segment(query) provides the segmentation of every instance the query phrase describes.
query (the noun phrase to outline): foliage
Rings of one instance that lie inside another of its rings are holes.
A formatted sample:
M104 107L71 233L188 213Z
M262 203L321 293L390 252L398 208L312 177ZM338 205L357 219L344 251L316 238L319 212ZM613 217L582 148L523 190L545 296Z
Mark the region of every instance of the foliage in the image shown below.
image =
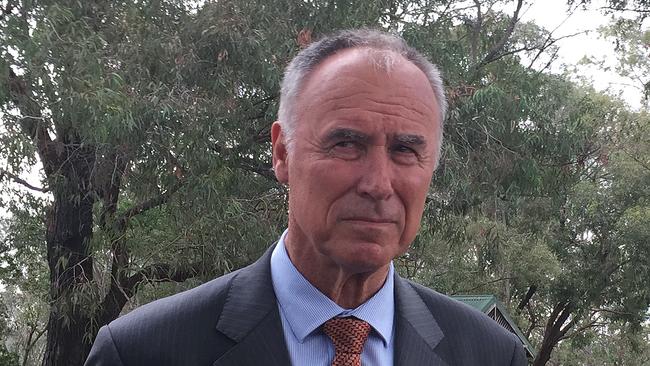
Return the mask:
M0 365L3 366L15 366L19 365L18 355L14 353L10 352L4 346L0 346Z
M615 325L602 332L595 332L591 331L585 334L579 342L573 341L560 347L550 365L572 365L583 366L596 364L606 366L628 366L645 365L650 363L650 337L647 325L640 329L628 329Z
M648 72L650 69L650 27L643 25L646 23L621 18L601 30L602 35L610 40L614 43L616 53L618 56L618 63L615 70L618 74L630 80L630 83L638 89L643 97L643 104L646 110L650 110L650 78L648 78Z
M281 71L293 55L315 37L335 29L373 25L400 32L408 42L429 56L443 70L450 102L443 158L428 198L423 228L411 251L397 262L402 273L446 293L494 293L508 305L536 345L549 357L553 349L586 334L607 339L612 324L639 325L648 306L648 196L648 114L631 112L614 99L544 72L555 58L552 34L534 24L519 23L520 0L513 14L496 11L505 1L476 2L468 8L464 2L365 1L361 2L272 0L193 3L180 1L114 2L42 1L7 2L0 23L0 132L0 203L12 216L4 220L0 253L2 282L9 285L3 304L25 303L31 306L17 307L11 331L22 359L49 364L81 364L99 327L136 306L191 286L250 263L278 237L285 224L287 190L276 183L270 170L269 125L275 120ZM39 186L21 179L40 162ZM47 339L38 337L47 327Z
M650 1L646 0L607 0L601 8L605 13L614 14L631 13L636 15L637 19L642 21L650 15ZM569 5L570 4L578 3L583 5L592 3L592 0L568 0Z
M649 277L647 226L650 218L646 214L649 195L647 167L648 151L647 127L650 123L647 113L629 113L623 103L589 89L505 60L469 77L463 68L442 69L457 71L462 75L447 75L448 80L474 80L472 84L450 92L453 102L446 128L447 141L442 165L435 178L423 230L412 251L404 260L404 273L432 287L451 293L495 293L508 304L539 351L534 365L547 364L554 348L564 340L582 337L585 332L619 321L639 325L645 318L650 301L646 284ZM471 31L455 29L455 37L442 37L447 41L471 39ZM471 56L467 43L444 45L444 49L458 49L458 54ZM514 32L512 43L516 44L520 33ZM466 65L472 62L456 61L455 65Z
M9 350L6 344L6 339L8 335L8 324L9 320L8 318L7 309L3 307L0 311L0 366L15 366L19 365L19 357L17 353ZM0 303L1 306L5 304Z

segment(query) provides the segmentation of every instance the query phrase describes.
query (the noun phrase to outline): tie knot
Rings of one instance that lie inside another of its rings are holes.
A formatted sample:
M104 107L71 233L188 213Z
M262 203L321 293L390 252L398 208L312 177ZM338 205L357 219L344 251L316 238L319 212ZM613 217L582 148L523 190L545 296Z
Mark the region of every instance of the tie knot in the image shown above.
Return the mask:
M353 317L347 317L345 318L333 318L324 323L323 328L324 333L331 339L334 345L336 353L361 354L365 343L368 337L370 330L370 325L366 322Z

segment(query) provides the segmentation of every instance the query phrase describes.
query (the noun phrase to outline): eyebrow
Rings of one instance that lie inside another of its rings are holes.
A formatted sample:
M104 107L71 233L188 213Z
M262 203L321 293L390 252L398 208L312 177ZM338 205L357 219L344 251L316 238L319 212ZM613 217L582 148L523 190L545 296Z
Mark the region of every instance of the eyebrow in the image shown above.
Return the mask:
M325 139L326 141L343 140L349 140L361 142L366 142L370 140L370 136L355 130L344 128L338 128L331 131L326 135Z
M346 140L360 142L369 142L372 138L368 135L353 129L343 128L336 128L328 133L325 138L325 141ZM407 145L414 147L426 147L426 140L424 136L412 134L398 134L391 139L393 143L397 143Z
M394 137L394 141L395 141L402 144L409 145L415 147L426 147L426 139L421 135L406 134L404 135L397 135Z

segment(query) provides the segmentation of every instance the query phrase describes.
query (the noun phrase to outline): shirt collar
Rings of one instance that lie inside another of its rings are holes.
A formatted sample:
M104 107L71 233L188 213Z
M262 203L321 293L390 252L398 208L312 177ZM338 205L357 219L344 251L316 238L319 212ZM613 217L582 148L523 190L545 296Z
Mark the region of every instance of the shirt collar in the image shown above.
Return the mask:
M342 308L314 287L295 267L288 256L284 243L287 231L285 230L271 256L271 269L273 285L279 306L293 333L298 341L302 343L306 337L317 329L326 321L336 316L354 316L369 323L382 340L386 347L390 342L392 337L394 314L394 268L391 262L386 280L380 290L368 300L355 309L346 309Z

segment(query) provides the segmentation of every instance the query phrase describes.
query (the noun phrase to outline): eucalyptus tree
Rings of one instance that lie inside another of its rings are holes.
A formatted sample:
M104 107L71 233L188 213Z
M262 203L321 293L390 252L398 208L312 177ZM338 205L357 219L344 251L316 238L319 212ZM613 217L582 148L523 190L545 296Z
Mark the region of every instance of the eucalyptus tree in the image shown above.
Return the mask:
M41 233L29 242L14 241L14 249L37 248L47 261L49 315L44 365L82 365L98 327L117 317L142 284L213 276L248 262L272 239L282 205L282 191L269 178L267 149L264 142L273 113L279 75L284 62L296 47L297 24L286 21L283 28L270 20L297 16L291 13L280 13L281 4L266 11L218 2L199 10L181 2L9 2L3 3L0 92L3 126L1 155L5 163L1 176L50 197L32 213L41 223ZM42 184L29 184L22 177L38 160L42 167Z
M428 285L450 293L495 293L510 306L538 350L534 365L546 365L559 343L579 338L588 332L622 322L633 327L645 321L650 300L645 284L650 276L648 264L648 199L646 166L649 158L647 140L648 115L643 112L631 112L625 104L590 88L570 83L563 76L540 73L554 54L537 54L534 47L549 36L532 24L517 24L498 61L477 69L474 54L489 54L489 47L495 44L488 35L496 35L508 28L507 17L495 23L483 22L485 29L476 38L474 28L481 17L477 14L462 27L449 26L432 54L454 54L454 63L445 63L448 80L452 80L450 117L446 126L446 144L441 167L437 173L427 207L425 227L412 252L402 260L405 273Z
M489 289L501 295L529 327L529 334L549 355L558 342L594 321L588 310L603 305L618 313L618 306L629 306L632 322L646 299L629 295L638 289L639 282L628 282L632 262L614 266L608 282L602 275L602 265L624 261L621 253L638 248L645 231L622 234L623 217L640 229L646 221L643 215L633 222L628 194L642 200L645 190L611 191L626 179L613 178L618 156L604 148L616 139L603 132L613 128L640 138L639 132L618 128L632 119L615 102L544 72L555 59L557 35L521 20L524 1L363 1L216 1L203 3L176 1L3 1L0 38L1 188L19 198L2 204L11 211L2 257L15 270L4 279L44 298L48 308L47 323L35 326L35 334L47 330L43 365L81 365L98 328L139 303L186 287L153 284L189 282L187 287L251 262L278 236L284 224L286 189L276 183L270 170L269 127L275 117L281 71L295 53L320 34L342 28L372 26L398 32L442 67L451 104L444 156L432 186L422 233L409 254L399 261L403 273L445 292L475 292ZM603 203L598 207L612 219L601 223L598 214L580 211L581 205L591 205L602 196L617 207L611 213ZM26 177L38 161L41 165L40 185ZM595 235L581 241L580 234L615 232L616 241ZM599 257L596 248L606 244L616 248ZM508 13L497 10L513 4ZM619 175L637 170L621 169Z
M96 2L95 1L2 1L0 25L0 105L3 123L1 153L3 190L12 191L11 181L47 197L31 214L43 230L27 242L14 242L4 258L21 259L23 250L33 249L47 260L49 313L43 365L82 365L98 327L117 317L144 283L179 282L195 277L200 281L248 263L276 237L284 219L284 189L276 184L269 169L268 129L275 116L280 72L293 54L316 34L340 28L386 24L402 6L397 2L368 2L352 5L343 2L245 1L223 2L144 1ZM38 161L40 165L41 183L28 182L26 174ZM27 263L17 264L20 270L31 268Z

